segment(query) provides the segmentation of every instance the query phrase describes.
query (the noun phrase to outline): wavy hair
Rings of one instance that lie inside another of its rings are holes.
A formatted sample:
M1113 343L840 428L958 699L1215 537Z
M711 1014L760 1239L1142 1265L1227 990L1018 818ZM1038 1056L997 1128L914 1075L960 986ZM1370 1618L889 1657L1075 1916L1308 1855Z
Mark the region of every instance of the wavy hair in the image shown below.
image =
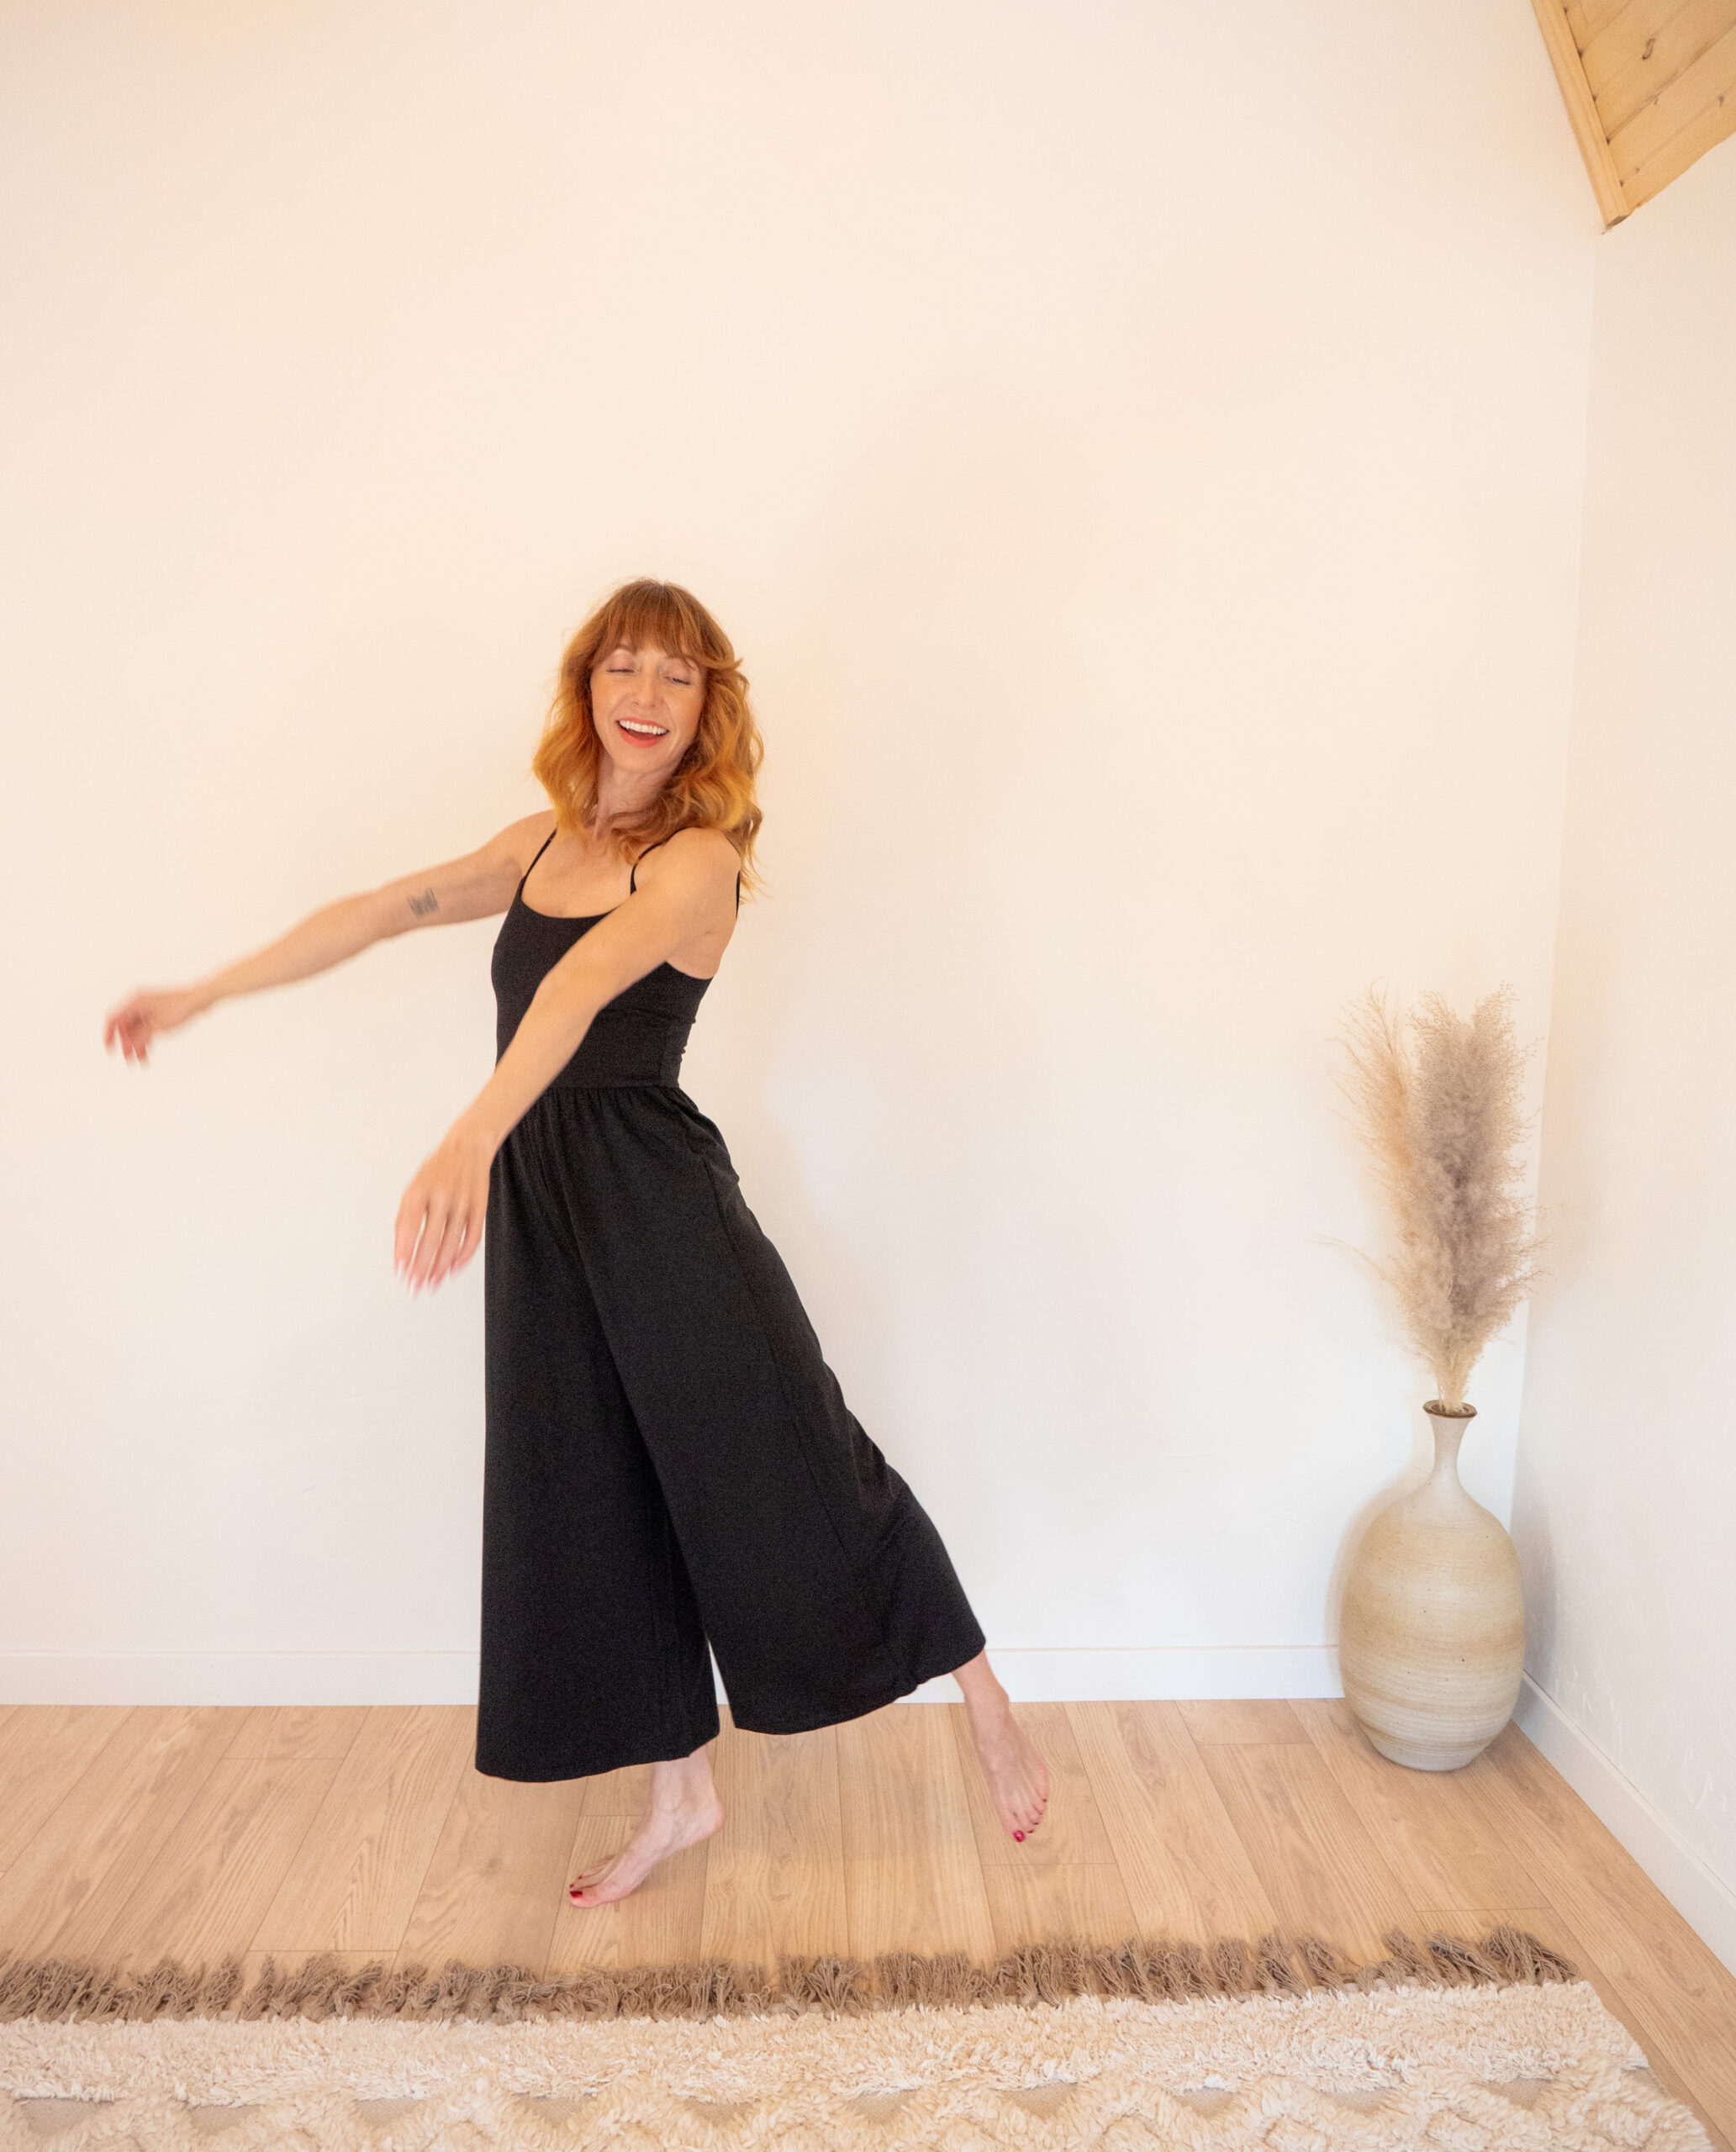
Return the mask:
M709 611L689 591L674 584L640 578L622 584L596 607L569 641L561 662L557 690L531 767L554 805L558 825L571 833L592 828L597 810L603 752L594 723L589 675L604 654L616 647L658 646L702 669L706 688L697 730L681 762L653 799L633 820L613 825L609 835L624 857L689 826L717 828L727 836L741 858L743 889L751 893L763 885L752 862L755 838L762 819L754 784L764 750L748 698L748 682L729 640Z

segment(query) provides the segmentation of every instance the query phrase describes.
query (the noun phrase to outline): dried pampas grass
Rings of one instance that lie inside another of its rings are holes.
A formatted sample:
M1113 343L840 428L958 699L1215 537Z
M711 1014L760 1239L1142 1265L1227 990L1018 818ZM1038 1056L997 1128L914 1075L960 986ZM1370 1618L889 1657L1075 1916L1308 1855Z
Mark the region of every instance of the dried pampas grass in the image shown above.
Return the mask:
M1375 1267L1395 1292L1410 1343L1435 1378L1442 1409L1461 1413L1470 1374L1486 1344L1503 1330L1540 1276L1533 1207L1522 1195L1521 1085L1529 1049L1519 1047L1513 1033L1512 988L1504 986L1480 1001L1467 1021L1433 993L1406 1012L1371 989L1351 1005L1343 1040L1348 1066L1339 1079L1375 1166L1396 1229L1396 1253Z

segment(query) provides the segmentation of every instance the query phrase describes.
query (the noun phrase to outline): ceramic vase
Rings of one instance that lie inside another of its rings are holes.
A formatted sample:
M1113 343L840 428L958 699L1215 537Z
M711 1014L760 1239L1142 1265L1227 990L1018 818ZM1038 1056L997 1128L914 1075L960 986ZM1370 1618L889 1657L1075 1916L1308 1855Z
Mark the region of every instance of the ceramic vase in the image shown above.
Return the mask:
M1524 1653L1523 1601L1517 1554L1504 1527L1463 1489L1456 1468L1460 1442L1475 1410L1449 1415L1432 1400L1424 1407L1433 1431L1435 1463L1429 1480L1379 1511L1363 1534L1347 1575L1341 1618L1340 1668L1346 1701L1376 1750L1397 1763L1422 1770L1454 1770L1475 1759L1507 1722L1517 1703Z

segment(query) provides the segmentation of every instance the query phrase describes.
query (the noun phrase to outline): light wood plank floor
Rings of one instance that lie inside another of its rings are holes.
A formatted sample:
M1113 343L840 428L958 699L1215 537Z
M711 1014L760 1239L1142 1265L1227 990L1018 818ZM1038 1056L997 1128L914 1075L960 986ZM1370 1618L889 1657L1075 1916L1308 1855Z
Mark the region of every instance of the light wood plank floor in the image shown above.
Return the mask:
M1375 1958L1390 1927L1477 1935L1510 1920L1574 1959L1645 2049L1664 2083L1696 2107L1721 2152L1736 2152L1736 1982L1516 1727L1462 1772L1412 1774L1379 1758L1337 1701L1021 1704L1015 1708L1049 1761L1053 1797L1042 1828L1021 1846L1000 1832L985 1799L962 1705L900 1704L831 1729L782 1738L724 1730L712 1751L726 1823L616 1906L578 1911L564 1898L567 1877L625 1839L643 1803L649 1768L544 1785L482 1778L473 1770L474 1708L0 1706L0 1950L146 1966L166 1953L194 1962L241 1953L251 1978L262 1960L335 1949L365 1963L514 1962L537 1974L715 1955L773 1965L778 1952L964 1951L984 1960L1021 1942L1071 1933L1110 1943L1133 1932L1195 1938L1311 1930L1349 1953Z

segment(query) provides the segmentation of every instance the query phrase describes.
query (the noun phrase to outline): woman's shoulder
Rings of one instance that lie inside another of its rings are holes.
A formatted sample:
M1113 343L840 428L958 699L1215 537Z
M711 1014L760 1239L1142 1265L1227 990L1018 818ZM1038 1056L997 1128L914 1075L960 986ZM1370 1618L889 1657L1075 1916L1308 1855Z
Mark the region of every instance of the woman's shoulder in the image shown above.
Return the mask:
M706 825L688 825L640 855L648 867L658 860L682 862L678 871L710 878L726 874L731 881L740 865L739 855L729 837L720 828Z
M527 864L536 850L556 831L558 819L552 808L534 811L500 827L479 849L504 861Z
M512 893L512 888L525 873L539 852L555 833L558 821L552 808L530 814L501 827L465 857L461 864L465 879L500 883L505 890L503 906Z

